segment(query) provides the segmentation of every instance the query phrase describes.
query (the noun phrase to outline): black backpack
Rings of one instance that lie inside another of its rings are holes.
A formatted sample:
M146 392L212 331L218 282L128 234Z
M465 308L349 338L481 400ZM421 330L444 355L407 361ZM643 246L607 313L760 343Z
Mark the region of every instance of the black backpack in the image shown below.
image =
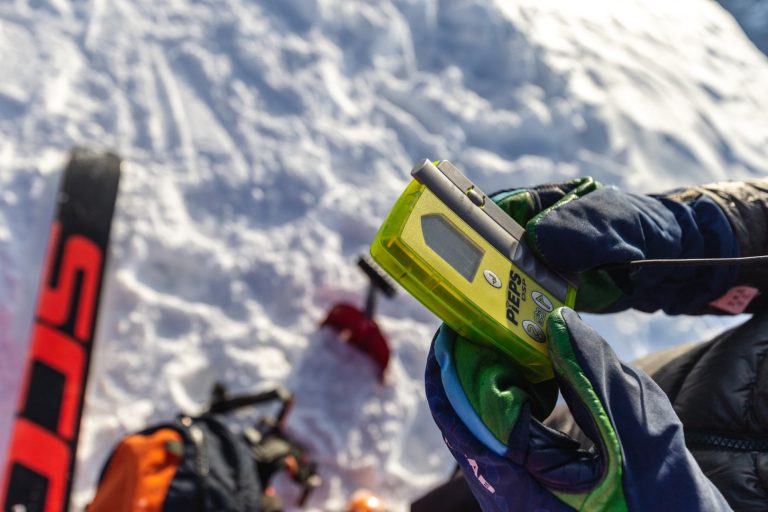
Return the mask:
M231 512L249 511L262 512L280 512L283 504L268 484L277 471L285 470L302 489L299 505L303 504L310 492L320 484L315 464L307 460L304 449L284 434L283 423L293 401L291 393L281 387L253 395L229 397L222 386L216 385L213 392L211 403L206 412L199 416L180 415L175 422L156 425L141 432L127 436L116 446L103 468L94 499L87 508L88 512L116 512L140 510L147 512L206 512L210 511ZM225 413L245 407L279 400L281 406L276 418L263 418L255 425L236 435L227 425Z

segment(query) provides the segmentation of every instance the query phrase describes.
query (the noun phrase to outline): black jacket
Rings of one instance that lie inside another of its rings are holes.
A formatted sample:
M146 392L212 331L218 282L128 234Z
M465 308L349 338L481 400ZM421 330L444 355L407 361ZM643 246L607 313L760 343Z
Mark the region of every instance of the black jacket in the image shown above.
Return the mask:
M704 472L723 494L733 509L739 511L768 511L768 358L768 312L762 311L744 324L724 333L709 342L679 349L672 359L656 368L649 368L652 377L668 395L685 428L686 444ZM646 367L664 361L664 354L659 354L639 364Z

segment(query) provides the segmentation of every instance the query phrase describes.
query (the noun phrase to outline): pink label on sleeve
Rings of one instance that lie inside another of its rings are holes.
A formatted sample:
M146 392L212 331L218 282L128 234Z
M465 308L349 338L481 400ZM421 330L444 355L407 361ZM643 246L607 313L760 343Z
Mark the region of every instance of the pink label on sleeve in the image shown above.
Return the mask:
M711 302L710 305L723 311L733 314L742 314L749 304L759 293L758 289L748 286L738 286L732 288L721 297Z

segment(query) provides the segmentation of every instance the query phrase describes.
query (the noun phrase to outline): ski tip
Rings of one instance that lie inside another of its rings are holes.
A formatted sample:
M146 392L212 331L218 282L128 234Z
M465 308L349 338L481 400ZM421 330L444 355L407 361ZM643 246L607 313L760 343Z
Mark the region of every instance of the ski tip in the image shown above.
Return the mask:
M93 168L97 168L113 170L121 170L122 164L122 159L118 154L110 149L91 146L76 146L69 150L69 166L75 165Z

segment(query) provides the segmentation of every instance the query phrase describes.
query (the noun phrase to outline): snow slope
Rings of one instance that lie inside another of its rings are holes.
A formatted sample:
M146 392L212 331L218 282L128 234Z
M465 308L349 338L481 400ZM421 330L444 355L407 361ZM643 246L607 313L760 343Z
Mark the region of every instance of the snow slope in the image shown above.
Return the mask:
M213 381L222 380L234 391L249 391L280 380L299 395L288 426L319 461L325 484L310 500L310 510L339 510L352 490L366 486L385 496L397 512L453 469L424 401L421 370L436 319L407 295L379 304L379 322L392 343L393 357L385 386L377 385L370 362L317 326L330 305L341 299L362 303L366 281L354 265L407 181L411 164L424 157L451 159L485 190L561 180L587 174L634 191L649 192L708 181L763 176L768 170L768 64L728 13L707 0L628 0L621 2L550 0L380 0L372 3L337 0L86 1L18 0L0 3L0 205L0 453L3 457L23 361L53 200L66 150L74 144L101 144L115 149L127 159L113 232L113 246L82 435L74 503L86 503L108 450L123 434L202 406ZM588 318L625 358L713 333L729 322L718 319L669 319L659 315L626 314ZM293 488L283 481L280 490L290 496Z

